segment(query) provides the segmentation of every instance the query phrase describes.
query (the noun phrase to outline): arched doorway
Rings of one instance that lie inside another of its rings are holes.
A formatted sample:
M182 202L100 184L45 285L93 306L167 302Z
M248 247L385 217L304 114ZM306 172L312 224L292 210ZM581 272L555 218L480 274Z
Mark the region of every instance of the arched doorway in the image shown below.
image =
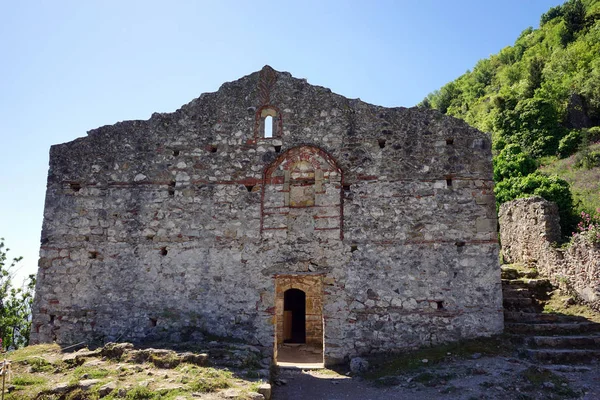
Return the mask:
M283 324L284 338L284 343L306 343L306 293L299 289L295 289L291 288L284 292L284 317Z

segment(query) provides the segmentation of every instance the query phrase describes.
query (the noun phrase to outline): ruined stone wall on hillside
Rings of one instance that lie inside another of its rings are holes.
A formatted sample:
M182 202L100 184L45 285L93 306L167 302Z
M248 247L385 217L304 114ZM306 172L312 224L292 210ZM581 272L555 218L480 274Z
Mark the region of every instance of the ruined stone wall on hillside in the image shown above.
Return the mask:
M560 239L561 232L557 205L538 196L530 198L518 199L501 205L499 214L500 224L500 238L504 260L509 263L518 263L528 265L534 265L541 273L557 283L566 279L570 288L574 290L580 298L595 308L600 310L600 247L592 244L582 235L576 235L569 246L565 248L557 248L556 244Z
M31 342L73 343L83 340L192 340L206 333L239 339L273 352L283 299L276 287L308 290L311 312L307 335L324 343L326 363L336 362L350 355L409 348L500 332L503 327L490 138L462 122L433 110L379 107L337 95L327 89L267 68L222 86L218 92L204 94L173 113L155 114L147 121L127 121L89 131L87 137L52 146Z

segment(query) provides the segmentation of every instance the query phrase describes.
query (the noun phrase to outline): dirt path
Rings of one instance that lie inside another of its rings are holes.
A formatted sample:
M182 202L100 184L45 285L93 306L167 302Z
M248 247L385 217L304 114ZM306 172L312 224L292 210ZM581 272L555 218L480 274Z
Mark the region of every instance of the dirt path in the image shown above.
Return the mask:
M385 400L389 399L408 400L426 399L430 400L464 400L487 399L499 400L570 399L595 400L600 399L600 365L596 364L583 367L571 366L555 369L547 369L523 360L504 357L484 357L479 359L459 360L394 376L384 377L374 384L370 381L338 374L328 370L324 372L282 370L279 379L286 383L274 386L274 400Z

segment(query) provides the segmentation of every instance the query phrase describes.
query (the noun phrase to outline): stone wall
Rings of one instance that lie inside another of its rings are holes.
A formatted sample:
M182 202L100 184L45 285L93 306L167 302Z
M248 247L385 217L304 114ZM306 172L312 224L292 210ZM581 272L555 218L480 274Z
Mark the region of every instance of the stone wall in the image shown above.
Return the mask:
M565 248L557 248L555 244L560 240L560 226L557 205L540 197L532 197L524 199L519 199L503 204L500 208L499 216L500 220L500 233L503 257L507 263L519 263L527 265L535 265L538 270L556 283L567 280L569 287L576 292L580 298L595 308L600 310L600 248L590 243L581 235L576 235L569 246Z
M276 287L283 277L314 276L321 286L310 294L322 309L322 330L311 327L313 337L322 334L326 363L333 363L356 354L403 349L501 332L503 327L490 138L462 122L433 110L379 107L338 95L266 66L263 70L222 86L217 93L206 93L171 114L155 114L147 121L127 121L89 131L87 137L52 147L31 342L73 343L83 340L190 340L207 333L241 339L273 354L280 312ZM265 137L265 124L271 124L271 137Z

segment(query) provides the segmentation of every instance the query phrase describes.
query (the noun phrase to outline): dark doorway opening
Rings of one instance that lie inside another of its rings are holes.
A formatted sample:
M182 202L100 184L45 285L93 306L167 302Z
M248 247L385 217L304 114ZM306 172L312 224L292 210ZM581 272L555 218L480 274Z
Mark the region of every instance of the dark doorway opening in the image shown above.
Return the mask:
M284 318L283 322L284 334L284 343L306 343L306 294L302 290L296 289L289 289L284 292Z

